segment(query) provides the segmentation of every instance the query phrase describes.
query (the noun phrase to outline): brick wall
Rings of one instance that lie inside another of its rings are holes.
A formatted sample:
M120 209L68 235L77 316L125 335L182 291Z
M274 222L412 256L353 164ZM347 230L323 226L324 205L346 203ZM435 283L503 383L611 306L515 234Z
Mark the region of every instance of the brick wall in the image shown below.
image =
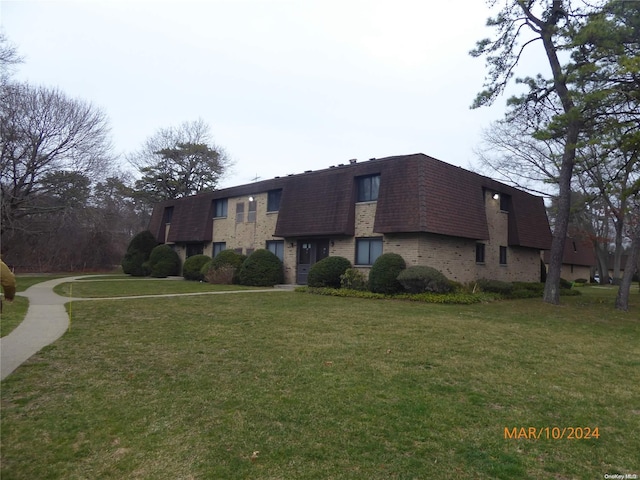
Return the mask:
M485 196L485 207L490 236L490 240L481 240L485 245L485 263L476 264L476 240L424 233L406 234L386 234L383 240L383 253L397 253L405 259L407 266L420 265L430 266L439 270L450 279L464 283L480 278L487 278L508 281L540 281L540 251L508 246L508 213L500 210L500 201L492 199L492 192L486 191ZM273 236L278 216L277 212L267 213L267 192L254 195L256 202L256 222L247 222L249 197L228 198L227 218L213 219L213 242L225 242L228 249L241 248L246 255L248 249L265 248L267 240L280 240ZM356 203L355 210L355 237L331 237L330 256L342 256L355 263L356 238L382 236L373 231L377 202ZM296 283L297 251L297 238L285 238L284 243L285 283ZM236 205L240 202L244 203L243 223L236 222ZM500 246L507 247L507 265L500 265ZM212 257L213 245L205 245L204 253ZM185 248L180 246L177 250L184 261ZM367 276L370 267L358 267Z

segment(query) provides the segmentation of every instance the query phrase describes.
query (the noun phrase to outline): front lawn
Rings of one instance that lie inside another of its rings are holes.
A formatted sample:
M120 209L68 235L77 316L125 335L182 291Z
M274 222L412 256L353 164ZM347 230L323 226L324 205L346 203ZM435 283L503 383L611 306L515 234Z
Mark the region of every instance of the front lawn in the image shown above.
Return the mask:
M72 330L2 382L2 475L3 479L65 478L224 479L461 479L594 479L617 473L640 473L637 453L640 449L640 297L634 288L631 311L625 314L612 309L615 290L584 289L583 296L563 298L563 306L552 306L533 299L464 306L318 296L293 292L74 302ZM598 439L517 439L504 437L515 427L545 429L577 427L598 428Z

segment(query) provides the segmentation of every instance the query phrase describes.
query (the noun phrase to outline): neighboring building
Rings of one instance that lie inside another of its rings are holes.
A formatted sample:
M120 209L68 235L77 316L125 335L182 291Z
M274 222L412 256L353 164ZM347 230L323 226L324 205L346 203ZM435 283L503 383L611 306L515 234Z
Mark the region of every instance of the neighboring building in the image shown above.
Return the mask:
M593 245L589 240L568 237L565 242L561 273L561 278L570 281L574 281L578 279L584 279L588 281L592 278L592 270L597 263ZM550 255L548 251L545 251L543 256L545 265L548 271Z
M173 244L182 258L201 253L214 257L220 250L231 249L247 254L259 248L267 248L280 257L284 264L286 283L305 284L310 266L326 256L344 256L366 273L379 254L391 252L401 254L408 266L424 265L436 268L453 281L466 282L481 278L509 281L540 281L540 252L550 248L551 236L543 199L477 174L421 154L416 154L343 164L318 171L286 176L161 203L155 206L149 227L160 243Z

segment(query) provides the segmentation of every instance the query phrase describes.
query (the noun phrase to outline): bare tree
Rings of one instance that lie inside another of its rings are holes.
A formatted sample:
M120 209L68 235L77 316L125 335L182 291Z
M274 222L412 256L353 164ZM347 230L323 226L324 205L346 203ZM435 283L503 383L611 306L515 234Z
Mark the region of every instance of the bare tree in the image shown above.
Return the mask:
M100 178L108 171L112 160L108 121L104 113L89 103L69 98L58 90L21 84L6 83L2 88L3 103L0 112L0 128L1 218L3 239L3 249L10 247L11 233L22 230L33 224L23 220L59 209L60 205L51 205L44 201L53 187L52 183L46 180L58 172L73 172L90 177L93 181Z
M23 61L19 55L16 47L9 42L4 33L0 32L0 81L3 85L8 82L15 66Z

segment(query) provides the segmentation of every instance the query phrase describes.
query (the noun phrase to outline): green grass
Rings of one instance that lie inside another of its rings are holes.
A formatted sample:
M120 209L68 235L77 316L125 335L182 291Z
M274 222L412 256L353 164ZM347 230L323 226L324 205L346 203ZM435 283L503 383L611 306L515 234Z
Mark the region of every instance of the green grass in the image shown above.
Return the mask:
M430 305L403 301L325 297L299 293L275 293L74 302L71 332L38 354L2 383L2 479L145 478L220 479L411 479L415 478L536 479L602 479L605 473L640 473L637 453L640 449L640 296L634 290L631 311L625 314L612 309L615 290L585 289L583 296L566 298L559 308L535 299L465 306ZM504 427L530 427L599 427L599 440L505 440Z
M214 285L204 282L188 281L181 279L163 279L133 278L124 280L120 279L112 279L107 277L98 279L85 279L61 284L55 287L54 291L60 295L83 298L120 297L126 296L176 294L224 291L257 290L262 287L249 287L237 285Z

